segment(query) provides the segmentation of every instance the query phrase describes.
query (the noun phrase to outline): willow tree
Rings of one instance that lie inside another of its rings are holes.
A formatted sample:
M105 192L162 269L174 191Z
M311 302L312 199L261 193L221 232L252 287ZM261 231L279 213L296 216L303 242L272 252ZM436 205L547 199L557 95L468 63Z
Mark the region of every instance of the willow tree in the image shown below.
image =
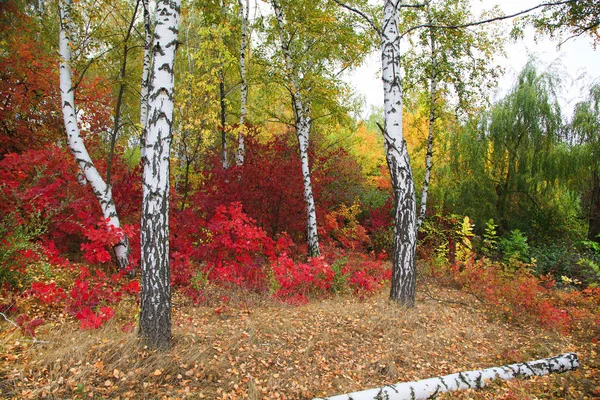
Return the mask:
M139 334L151 348L169 348L171 343L171 300L169 250L169 210L170 150L173 132L174 66L180 15L180 4L178 0L158 0L156 7L156 26L154 30L153 59L149 85L148 119L145 131L142 184L141 253L142 286L140 312Z
M566 174L564 148L561 139L563 124L560 108L554 90L557 85L556 77L547 72L541 74L531 61L524 68L510 92L490 109L477 117L476 121L467 127L464 134L455 136L451 151L454 159L452 163L457 184L455 197L451 201L457 205L457 210L475 219L480 226L489 218L494 218L503 230L516 229L528 230L530 224L545 224L541 231L552 229L551 222L545 221L552 211L554 199L560 198L561 192L560 179Z
M600 84L591 86L588 98L584 101L578 103L575 107L573 118L569 126L569 142L574 145L574 160L579 166L579 170L583 171L585 189L583 195L585 207L585 212L588 222L588 239L600 242L600 118Z

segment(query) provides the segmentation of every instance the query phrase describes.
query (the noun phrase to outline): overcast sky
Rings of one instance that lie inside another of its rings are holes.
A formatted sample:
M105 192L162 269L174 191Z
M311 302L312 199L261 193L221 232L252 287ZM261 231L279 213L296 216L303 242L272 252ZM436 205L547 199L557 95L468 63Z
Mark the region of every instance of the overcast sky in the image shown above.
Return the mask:
M497 60L505 69L505 75L500 81L497 91L492 95L492 99L498 99L504 96L513 85L516 77L532 54L538 61L542 69L551 68L558 69L563 77L563 86L559 93L559 99L564 114L568 116L576 102L584 98L591 83L600 81L600 49L594 50L591 38L587 36L576 38L569 40L557 50L558 41L553 41L547 38L538 38L536 43L533 30L529 29L525 33L524 39L517 42L506 42L506 56ZM357 92L364 96L366 103L362 113L364 117L372 106L383 107L383 97L380 70L380 58L378 54L372 54L362 66L349 75L348 79ZM476 0L473 7L473 11L476 16L483 10L499 5L506 15L512 14L539 4L541 0ZM508 29L512 24L512 20L504 21Z

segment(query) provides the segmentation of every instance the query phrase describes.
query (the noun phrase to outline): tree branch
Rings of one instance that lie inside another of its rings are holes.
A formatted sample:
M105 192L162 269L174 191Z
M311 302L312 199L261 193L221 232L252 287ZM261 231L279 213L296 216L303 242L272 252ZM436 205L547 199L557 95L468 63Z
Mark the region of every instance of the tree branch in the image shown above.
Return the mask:
M8 318L4 313L0 312L0 317L1 315L4 319L15 327L17 328L21 328L20 326ZM37 339L35 336L31 335L32 341L34 344L37 343L47 344L50 343L50 342Z
M333 0L335 3L344 8L345 8L350 11L355 13L360 16L376 31L379 36L381 36L381 30L366 14L361 11L346 4L341 2L340 0Z
M452 29L458 29L481 25L489 23L513 18L521 15L526 14L537 9L545 7L549 7L568 4L576 2L580 0L565 0L563 1L542 3L538 5L522 11L513 14L495 17L487 19L469 23L456 25L444 25L424 24L413 27L402 33L401 38L413 31L422 28L429 28Z

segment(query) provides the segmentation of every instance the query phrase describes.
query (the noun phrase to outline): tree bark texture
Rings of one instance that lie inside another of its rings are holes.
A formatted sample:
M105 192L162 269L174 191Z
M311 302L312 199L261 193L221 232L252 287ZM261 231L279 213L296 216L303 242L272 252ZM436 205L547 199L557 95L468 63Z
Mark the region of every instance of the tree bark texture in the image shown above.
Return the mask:
M283 12L277 0L272 0L272 4L278 24L282 51L283 51L289 83L291 87L292 101L295 117L296 136L298 140L304 191L303 192L307 216L307 233L308 257L315 257L320 255L320 250L318 238L316 210L311 181L311 174L308 153L310 128L311 130L310 102L304 100L301 92L299 78L294 72L293 63L288 40L285 34L285 25Z
M74 89L72 83L70 30L71 20L70 13L72 5L70 0L61 0L59 4L60 14L60 37L59 41L60 63L60 86L63 116L68 145L82 174L90 185L100 205L103 217L108 220L107 224L116 228L120 228L120 222L112 195L111 187L102 178L99 172L95 167L80 135L75 106ZM129 257L130 249L127 237L123 236L119 242L113 247L117 264L120 269L126 269L129 264Z
M148 100L149 86L150 72L152 60L152 43L153 39L152 34L149 6L149 0L142 0L144 25L145 36L144 43L144 51L143 66L140 96L140 124L142 132L140 143L140 152L142 157L144 157L145 141L145 132L148 116Z
M382 76L384 92L384 110L385 126L383 130L386 157L392 182L395 204L395 214L392 277L390 298L402 305L413 308L415 300L416 269L416 200L413 175L411 168L407 146L403 137L402 124L402 95L400 61L400 38L398 25L401 0L386 0L384 6L384 13L381 33L382 59Z
M579 368L578 356L574 353L567 353L555 357L504 366L464 372L412 382L401 383L373 389L314 400L376 400L380 399L393 400L410 400L433 399L440 393L468 389L480 389L486 386L490 380L498 379L509 380L519 377L543 376L552 373L562 373Z
M241 87L241 95L240 118L238 136L238 146L236 158L236 163L239 167L244 164L245 152L245 144L244 135L247 109L248 87L246 64L246 53L248 38L249 0L239 0L241 24L240 65Z
M139 334L151 348L169 348L171 344L171 301L169 251L169 202L170 150L173 132L174 66L180 15L180 0L159 0L157 4L157 18L154 36L152 72L150 77L149 112L146 132L142 182L143 188L141 230L141 256L142 286Z

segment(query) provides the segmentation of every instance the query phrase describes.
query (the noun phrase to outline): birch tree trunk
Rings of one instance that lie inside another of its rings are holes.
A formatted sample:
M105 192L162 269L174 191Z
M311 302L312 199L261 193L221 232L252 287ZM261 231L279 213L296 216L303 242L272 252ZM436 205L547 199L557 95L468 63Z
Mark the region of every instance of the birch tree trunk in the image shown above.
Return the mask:
M67 134L67 141L69 148L72 153L81 172L89 183L100 205L103 216L108 221L108 225L120 229L120 222L114 202L110 185L107 185L94 165L81 137L77 121L74 94L74 89L72 83L70 30L71 20L71 0L61 0L59 4L60 20L60 36L59 40L60 64L60 88L64 123ZM123 235L118 243L113 247L118 267L124 270L128 268L130 248L127 237Z
M145 37L144 42L144 51L143 66L140 96L140 124L142 131L140 143L140 149L141 157L144 158L145 140L145 132L148 116L148 104L149 82L152 57L151 51L152 45L152 33L149 6L149 0L142 0Z
M240 118L238 136L238 148L236 158L236 163L239 167L244 164L245 152L245 142L244 138L245 126L245 120L247 112L248 82L247 83L246 62L247 36L249 15L249 0L239 0L240 15L242 26L241 33L240 56L241 93L241 101Z
M426 217L428 192L431 175L432 166L433 146L436 115L437 85L437 65L436 61L437 53L434 31L433 28L429 28L430 41L431 63L429 97L429 124L426 154L425 161L425 173L421 195L419 217L418 215L416 226L417 232ZM433 24L428 3L427 4L428 21L429 26Z
M574 353L567 353L554 357L528 362L459 373L412 382L408 382L385 386L385 387L329 397L325 400L376 400L380 399L395 400L417 400L434 399L439 393L469 389L482 389L490 380L497 379L509 380L519 377L543 376L552 373L561 373L579 368L578 356Z
M403 137L402 124L402 94L400 60L400 38L398 24L401 0L385 0L383 20L381 35L382 57L382 75L384 94L384 111L385 125L383 131L386 156L392 182L395 204L395 214L392 277L390 298L402 305L413 308L415 302L416 264L416 201L414 183L407 146Z
M299 150L301 161L301 166L303 177L304 195L307 217L307 233L308 257L314 257L319 256L320 252L317 229L317 225L316 210L312 188L311 177L308 153L310 128L311 128L310 107L310 103L304 100L301 92L299 79L294 72L293 63L288 41L285 34L285 27L284 16L280 6L277 0L272 0L272 5L277 19L282 51L283 51L289 83L291 87L292 105L294 110L296 133L299 145Z
M174 65L180 15L180 0L158 0L156 13L157 19L154 36L152 72L150 78L149 107L149 116L146 132L142 182L143 188L141 230L141 255L142 287L139 335L153 348L169 348L171 343L171 301L169 251L169 202L170 150L173 132Z

